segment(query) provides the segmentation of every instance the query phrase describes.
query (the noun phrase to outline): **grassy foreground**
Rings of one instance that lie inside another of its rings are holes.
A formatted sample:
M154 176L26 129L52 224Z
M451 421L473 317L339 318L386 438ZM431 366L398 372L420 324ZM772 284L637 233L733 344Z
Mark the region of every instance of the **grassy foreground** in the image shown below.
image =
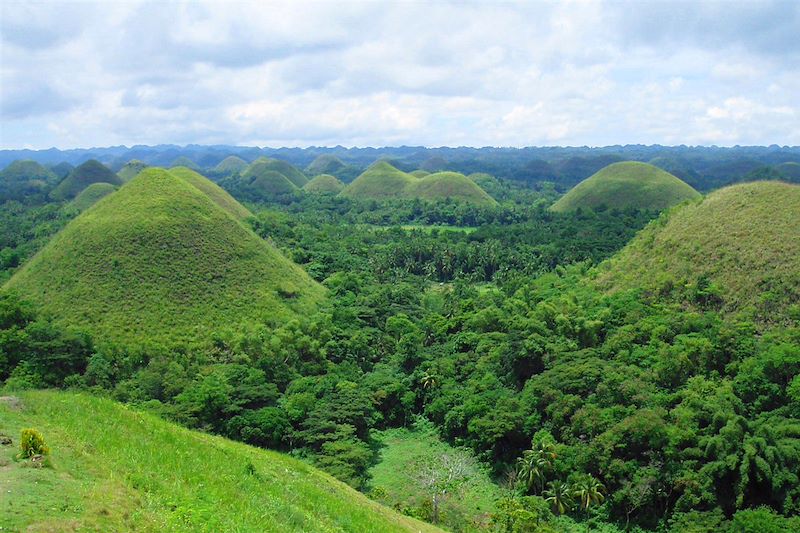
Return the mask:
M185 531L242 532L249 531L370 532L439 531L435 527L395 513L314 468L281 454L188 430L111 401L81 394L47 391L30 391L19 395L19 402L0 399L0 433L14 437L14 447L0 446L0 531ZM41 431L51 449L51 467L33 468L28 461L14 461L22 428L33 427Z

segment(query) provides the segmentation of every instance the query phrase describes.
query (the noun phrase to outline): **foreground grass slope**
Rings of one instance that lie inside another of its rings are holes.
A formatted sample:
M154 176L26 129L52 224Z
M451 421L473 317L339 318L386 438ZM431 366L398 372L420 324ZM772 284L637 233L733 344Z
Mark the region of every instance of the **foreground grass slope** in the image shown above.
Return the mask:
M100 201L71 222L7 282L6 288L16 291L51 314L61 323L85 327L98 338L119 341L186 343L208 340L213 332L228 327L236 328L253 321L275 324L312 309L325 291L298 266L287 259L189 181L158 168L148 168L114 194Z
M695 283L700 276L707 276L716 286L723 300L723 311L737 311L749 308L766 319L778 321L789 306L800 303L800 186L779 182L754 182L727 187L717 191L700 201L677 207L649 225L621 252L602 266L599 282L610 289L642 287L662 291L670 285Z
M17 447L0 447L0 529L15 531L160 531L371 532L432 532L438 529L401 515L374 502L330 476L284 455L188 430L105 399L63 392L39 391L23 393L17 401L0 401L0 432L14 437L16 446L22 428L33 427L41 431L51 449L51 468L31 468L29 463L13 460Z
M171 174L180 178L204 193L219 206L235 218L243 220L252 215L250 211L233 198L229 193L219 186L197 172L186 167L175 167L168 170Z
M577 185L554 204L551 209L557 212L575 211L579 208L596 208L603 205L609 208L632 208L652 210L661 210L687 200L699 198L701 194L675 176L655 166L645 163L628 161L610 164Z

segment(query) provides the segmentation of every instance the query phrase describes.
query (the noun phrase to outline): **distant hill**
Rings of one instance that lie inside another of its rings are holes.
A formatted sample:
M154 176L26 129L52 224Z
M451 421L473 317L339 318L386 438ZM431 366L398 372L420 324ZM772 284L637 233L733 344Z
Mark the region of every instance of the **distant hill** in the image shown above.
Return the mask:
M411 175L416 178L422 178L430 174L430 172L421 169L417 169L409 173Z
M287 194L297 190L297 186L293 183L283 174L275 170L273 165L267 161L260 159L255 161L251 164L241 173L241 177L237 180L244 189L257 198L269 198L276 195Z
M338 157L328 154L318 155L306 168L306 171L309 175L334 174L346 166Z
M169 166L170 168L181 167L185 167L195 171L201 171L200 167L193 161L189 158L185 156L180 156L173 160Z
M447 168L448 163L446 159L440 156L432 156L427 159L420 164L420 169L429 172L436 172L441 171Z
M74 168L74 166L67 162L61 162L50 167L49 167L59 180L65 178Z
M322 194L337 194L343 190L345 186L339 179L329 174L321 174L316 176L303 187L306 192Z
M406 195L413 198L419 198L423 200L432 201L448 198L473 204L487 206L496 205L497 202L474 182L462 174L444 171L427 175L410 185Z
M628 162L614 163L602 169L577 185L554 204L551 209L557 212L575 211L579 208L589 208L593 209L603 206L610 208L632 208L652 210L661 210L686 200L700 197L699 193L678 178L650 164L630 161Z
M32 160L16 160L10 164L0 172L0 181L8 185L26 183L37 181L45 184L49 182L53 182L56 178L56 174L42 165Z
M63 180L59 184L49 195L54 199L61 200L73 198L87 187L93 183L109 183L113 185L122 185L123 181L107 167L95 160L88 160L77 167Z
M136 160L131 160L126 163L117 173L117 174L123 182L127 182L131 180L143 170L149 166L142 161Z
M598 282L610 290L641 287L653 291L664 291L671 286L685 286L695 284L702 275L716 285L722 298L722 309L731 312L752 308L758 314L778 320L788 307L800 303L800 186L780 182L753 182L726 187L714 192L702 200L674 208L644 229L626 248L602 266Z
M787 162L774 166L775 170L779 172L786 180L795 183L800 183L800 163L794 162Z
M87 209L104 197L114 192L118 188L110 183L98 182L100 183L94 183L85 188L76 198L69 203L67 207L81 212Z
M83 394L49 391L27 391L12 399L20 403L14 408L11 402L0 402L1 431L13 437L16 445L0 447L4 498L0 498L0 525L7 531L144 531L197 532L257 531L266 533L339 532L433 533L441 530L383 506L319 470L286 455L237 443L223 438L186 429L152 415L112 401ZM17 461L12 456L20 450L17 441L22 429L32 427L39 429L50 448L51 468L30 468L31 461Z
M246 161L236 156L228 156L213 168L214 171L222 175L230 175L238 173L244 170L248 165Z
M379 199L403 197L407 187L416 181L416 178L396 168L386 161L377 161L369 167L342 191L343 196L354 198L369 199Z
M302 270L240 222L204 191L216 189L213 184L197 186L191 183L205 179L177 169L177 176L161 168L148 168L114 194L74 219L8 281L5 287L16 291L54 316L58 322L87 328L98 340L112 340L120 343L144 341L169 344L208 341L213 332L226 328L236 328L253 321L275 324L311 310L324 294L324 290Z
M262 169L276 172L286 177L295 187L300 188L304 186L309 180L301 171L289 163L282 160L264 157L260 157L252 164L258 164Z

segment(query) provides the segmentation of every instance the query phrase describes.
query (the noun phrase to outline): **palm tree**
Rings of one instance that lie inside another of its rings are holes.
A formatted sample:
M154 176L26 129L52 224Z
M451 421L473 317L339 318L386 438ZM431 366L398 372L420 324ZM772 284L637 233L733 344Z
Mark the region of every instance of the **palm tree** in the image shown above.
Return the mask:
M420 380L423 389L429 389L434 388L437 384L437 379L435 375L429 374L426 370L423 374Z
M548 442L534 443L532 449L523 452L523 456L518 459L518 470L519 478L525 485L528 490L538 482L539 486L539 492L542 492L545 479L547 472L552 469L554 459L556 458L555 448L553 444Z
M605 497L603 493L605 490L604 486L598 480L591 476L588 476L573 486L573 495L580 501L580 506L584 511L593 505L602 503Z
M561 481L551 481L548 485L548 489L544 491L545 501L550 503L554 512L559 515L567 512L571 509L572 503L572 492L569 485L565 482Z

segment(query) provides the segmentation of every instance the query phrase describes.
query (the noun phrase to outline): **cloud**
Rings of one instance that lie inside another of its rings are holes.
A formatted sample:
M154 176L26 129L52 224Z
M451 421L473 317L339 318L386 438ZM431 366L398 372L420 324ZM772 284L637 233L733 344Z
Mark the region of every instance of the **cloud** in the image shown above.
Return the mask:
M3 124L0 141L3 147L178 143L216 143L278 145L344 144L507 145L653 143L676 144L799 144L797 121L800 110L800 39L800 4L793 2L622 3L612 1L545 3L446 3L238 2L2 3L0 81Z

